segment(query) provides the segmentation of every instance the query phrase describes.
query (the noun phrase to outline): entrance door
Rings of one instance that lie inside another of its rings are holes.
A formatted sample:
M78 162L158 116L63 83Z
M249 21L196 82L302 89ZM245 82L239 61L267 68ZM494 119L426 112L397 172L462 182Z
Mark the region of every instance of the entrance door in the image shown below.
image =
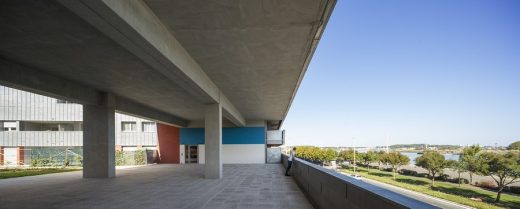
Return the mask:
M196 145L185 145L185 163L188 164L197 164L198 162L198 146Z

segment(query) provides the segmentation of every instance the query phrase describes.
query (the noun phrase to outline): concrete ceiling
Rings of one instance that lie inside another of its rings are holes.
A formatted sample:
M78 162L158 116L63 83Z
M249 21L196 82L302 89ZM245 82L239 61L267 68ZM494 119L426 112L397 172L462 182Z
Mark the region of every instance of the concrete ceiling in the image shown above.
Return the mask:
M209 1L189 1L145 0L147 4L187 50L209 76L244 116L246 119L275 120L282 120L288 110L293 94L296 90L300 77L305 67L305 62L311 51L313 40L321 23L328 1L324 0L274 1L245 1L231 0Z
M201 120L204 106L176 84L154 70L135 56L61 5L53 1L32 1L28 4L24 1L5 1L0 8L0 27L2 31L0 35L0 57L43 71L96 88L100 90L114 93L146 105L189 120Z
M145 0L146 4L186 50L215 84L243 116L247 120L283 120L305 71L334 3L326 0L270 1L253 0L249 1L230 0L192 1ZM104 91L111 92L122 97L185 119L195 121L203 119L205 101L196 98L178 83L160 73L138 57L59 3L52 1L6 1L0 8L0 58L8 60Z

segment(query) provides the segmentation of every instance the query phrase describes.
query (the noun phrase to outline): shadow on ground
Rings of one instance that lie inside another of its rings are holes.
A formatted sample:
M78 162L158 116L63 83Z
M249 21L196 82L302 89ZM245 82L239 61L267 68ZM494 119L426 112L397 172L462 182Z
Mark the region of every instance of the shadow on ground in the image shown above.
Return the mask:
M429 184L430 183L420 180L409 179L403 178L399 178L395 179L395 181L408 184L424 186Z
M392 177L392 175L391 174L381 173L370 173L370 175L372 175L382 177Z
M449 188L441 186L433 186L432 189L433 190L449 194L452 194L462 196L468 198L478 198L482 199L483 202L485 202L493 204L496 196L494 195L489 195L476 192L472 190L461 188L457 188L453 187ZM502 200L498 203L494 205L506 208L516 209L520 209L520 205L518 203L507 201Z

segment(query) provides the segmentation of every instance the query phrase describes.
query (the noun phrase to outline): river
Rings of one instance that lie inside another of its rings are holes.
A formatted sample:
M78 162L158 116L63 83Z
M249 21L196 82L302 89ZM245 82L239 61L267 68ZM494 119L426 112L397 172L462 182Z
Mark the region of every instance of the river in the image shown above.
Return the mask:
M415 165L415 159L420 156L423 155L415 152L402 152L400 153L406 156L410 159L410 165ZM445 153L444 156L446 160L458 160L459 158L459 154L457 154Z

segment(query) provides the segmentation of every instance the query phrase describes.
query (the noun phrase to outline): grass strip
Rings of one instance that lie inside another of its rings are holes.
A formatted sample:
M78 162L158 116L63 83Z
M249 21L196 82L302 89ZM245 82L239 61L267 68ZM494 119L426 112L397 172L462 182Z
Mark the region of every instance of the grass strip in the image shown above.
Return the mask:
M8 168L4 169L0 169L0 179L14 178L18 177L31 176L49 174L54 173L58 173L75 171L82 170L79 168Z
M495 192L469 185L460 185L448 182L436 181L435 186L431 187L431 180L424 178L411 176L397 175L394 180L392 176L392 172L381 171L376 169L371 169L369 174L366 169L357 167L357 174L369 179L371 179L410 190L458 203L476 208L489 209L509 208L516 209L520 209L520 197L518 196L507 194L502 194L500 202L495 204L493 202L496 196ZM353 170L340 169L341 172L352 174ZM472 197L482 199L482 202L471 200Z

